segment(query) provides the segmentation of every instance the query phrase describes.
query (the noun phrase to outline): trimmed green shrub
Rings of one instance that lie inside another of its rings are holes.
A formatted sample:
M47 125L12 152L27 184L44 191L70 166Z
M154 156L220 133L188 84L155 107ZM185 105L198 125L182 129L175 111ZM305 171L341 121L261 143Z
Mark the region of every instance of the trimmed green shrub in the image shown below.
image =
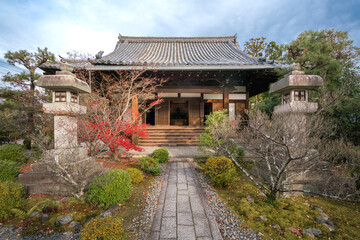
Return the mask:
M106 239L126 239L124 228L121 219L110 216L106 216L108 217L98 217L91 220L82 228L80 238L81 240Z
M155 159L152 157L146 156L144 156L139 158L140 164L141 169L145 172L148 167L153 167L157 164L159 163L157 159Z
M31 150L31 139L26 138L26 140L25 138L23 143L25 148L26 149Z
M149 173L155 176L157 176L161 174L162 170L161 166L158 162L155 166L150 166L144 171L147 173Z
M236 171L235 167L232 161L224 156L219 156L221 157L210 157L207 161L205 165L205 169L206 173L215 185L226 187L227 186L234 181L234 179Z
M139 183L143 181L143 175L141 171L135 168L128 168L125 170L129 173L131 180L132 183Z
M153 151L152 156L154 158L158 160L160 164L161 163L165 163L168 162L169 158L169 153L167 149L165 149L159 148L161 149L157 149Z
M24 198L23 200L24 192L24 187L20 184L12 182L0 182L0 219L7 218L11 217L14 213L14 209L16 209L21 208L24 204Z
M159 164L158 160L152 157L146 156L139 158L141 168L144 172L149 173L156 176L159 175L162 171L161 165Z
M87 191L86 196L87 201L94 204L98 205L106 209L110 206L116 204L120 203L124 203L129 197L129 195L132 189L130 176L125 170L114 169L110 171L93 179L90 184Z
M0 163L0 182L10 181L14 181L18 174L20 169L19 168L18 163L6 160L1 160Z
M236 155L235 155L237 159L237 161L240 161L238 162L242 161L245 155L244 149L240 147L237 147L235 153L236 151Z
M23 146L16 144L5 144L0 146L0 161L3 160L7 160L19 163L25 163L26 161L25 155L24 154L24 150Z

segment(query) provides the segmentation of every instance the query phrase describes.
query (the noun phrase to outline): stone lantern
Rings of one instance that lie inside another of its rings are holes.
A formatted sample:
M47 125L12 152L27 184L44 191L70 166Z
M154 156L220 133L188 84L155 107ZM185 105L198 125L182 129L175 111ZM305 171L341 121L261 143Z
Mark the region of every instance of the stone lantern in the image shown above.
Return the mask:
M318 107L317 103L313 102L309 102L309 90L315 89L319 87L323 86L323 80L320 76L314 75L307 75L302 71L295 70L284 76L284 78L274 83L270 88L270 93L282 93L282 105L276 106L273 113L286 113L297 112L308 113L315 112Z
M43 103L44 112L54 114L54 149L43 152L41 160L35 163L31 164L30 171L19 175L18 180L23 183L27 193L54 194L68 196L79 190L78 187L88 183L92 177L104 171L101 162L96 162L94 158L88 156L87 149L79 145L77 139L77 117L82 114L86 114L86 107L79 105L79 93L90 93L90 88L87 83L77 78L72 73L73 69L69 64L60 63L60 71L57 71L55 75L45 75L40 77L37 81L36 85L52 91L52 103Z
M90 88L86 82L76 78L72 72L73 68L69 65L61 63L60 68L61 71L57 71L55 75L45 75L40 77L37 81L36 85L43 88L52 90L52 103L43 103L44 112L54 114L54 141L55 149L64 149L73 148L78 146L77 137L77 121L76 116L86 113L86 107L79 105L79 93L90 93Z
M270 88L270 93L278 93L282 94L282 104L276 107L275 105L274 114L280 115L282 120L283 130L288 131L287 139L292 138L292 143L306 142L306 128L308 128L306 114L309 113L316 112L318 108L318 104L315 102L309 102L309 91L323 86L324 82L320 76L314 75L307 75L302 71L295 70L284 76L284 78L274 83ZM286 179L283 180L284 185L288 190L292 190L296 193L283 193L284 196L295 195L302 195L302 193L295 191L308 191L311 186L306 183L320 179L320 176L309 171L304 170L309 163L304 161L291 164L301 164L294 170L286 172ZM299 149L294 149L292 150L296 151Z

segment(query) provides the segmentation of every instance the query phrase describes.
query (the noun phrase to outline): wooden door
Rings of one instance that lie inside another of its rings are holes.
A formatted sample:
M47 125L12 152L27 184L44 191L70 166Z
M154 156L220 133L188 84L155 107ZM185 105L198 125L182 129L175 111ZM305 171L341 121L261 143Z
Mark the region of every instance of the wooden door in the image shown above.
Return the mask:
M240 114L243 118L244 117L245 111L245 103L240 102L236 102L238 103L235 103L235 114L237 118Z
M219 111L219 110L223 110L223 103L221 102L213 102L212 107L213 108L212 112Z
M166 100L164 100L164 102L160 104L157 108L158 108L156 112L156 125L169 125L169 110L170 102Z
M201 121L200 120L200 99L191 99L189 102L189 125L195 125L200 126Z

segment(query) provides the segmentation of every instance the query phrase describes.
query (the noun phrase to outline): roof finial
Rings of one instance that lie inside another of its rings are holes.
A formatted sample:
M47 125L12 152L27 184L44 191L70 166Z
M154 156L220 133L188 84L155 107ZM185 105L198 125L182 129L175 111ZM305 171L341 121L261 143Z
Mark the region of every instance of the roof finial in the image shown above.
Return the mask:
M234 43L236 43L237 37L237 33L235 33L234 38Z
M99 51L95 56L96 59L101 59L102 55L103 55L104 51Z
M123 36L119 33L118 39L120 40L122 37Z

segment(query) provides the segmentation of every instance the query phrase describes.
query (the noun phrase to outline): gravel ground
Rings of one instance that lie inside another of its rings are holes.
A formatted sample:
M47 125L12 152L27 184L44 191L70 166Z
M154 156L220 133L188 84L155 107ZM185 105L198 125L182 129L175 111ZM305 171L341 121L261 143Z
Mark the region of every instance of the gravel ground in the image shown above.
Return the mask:
M204 190L206 194L207 201L210 207L213 211L215 215L219 228L224 239L228 240L239 239L262 239L260 235L262 233L257 233L251 229L247 229L241 228L241 224L244 220L239 219L232 211L228 209L224 202L223 202L215 191L210 184L210 182L205 175L197 171L195 171L198 178L201 186ZM195 168L200 168L196 165L195 163Z
M161 191L161 187L163 182L167 167L167 163L163 164L162 165L163 170L162 174L156 177L154 183L150 186L150 190L145 200L146 204L143 210L141 215L133 219L129 229L135 239L140 240L144 240L149 238L151 231L151 227L156 210L159 197Z

